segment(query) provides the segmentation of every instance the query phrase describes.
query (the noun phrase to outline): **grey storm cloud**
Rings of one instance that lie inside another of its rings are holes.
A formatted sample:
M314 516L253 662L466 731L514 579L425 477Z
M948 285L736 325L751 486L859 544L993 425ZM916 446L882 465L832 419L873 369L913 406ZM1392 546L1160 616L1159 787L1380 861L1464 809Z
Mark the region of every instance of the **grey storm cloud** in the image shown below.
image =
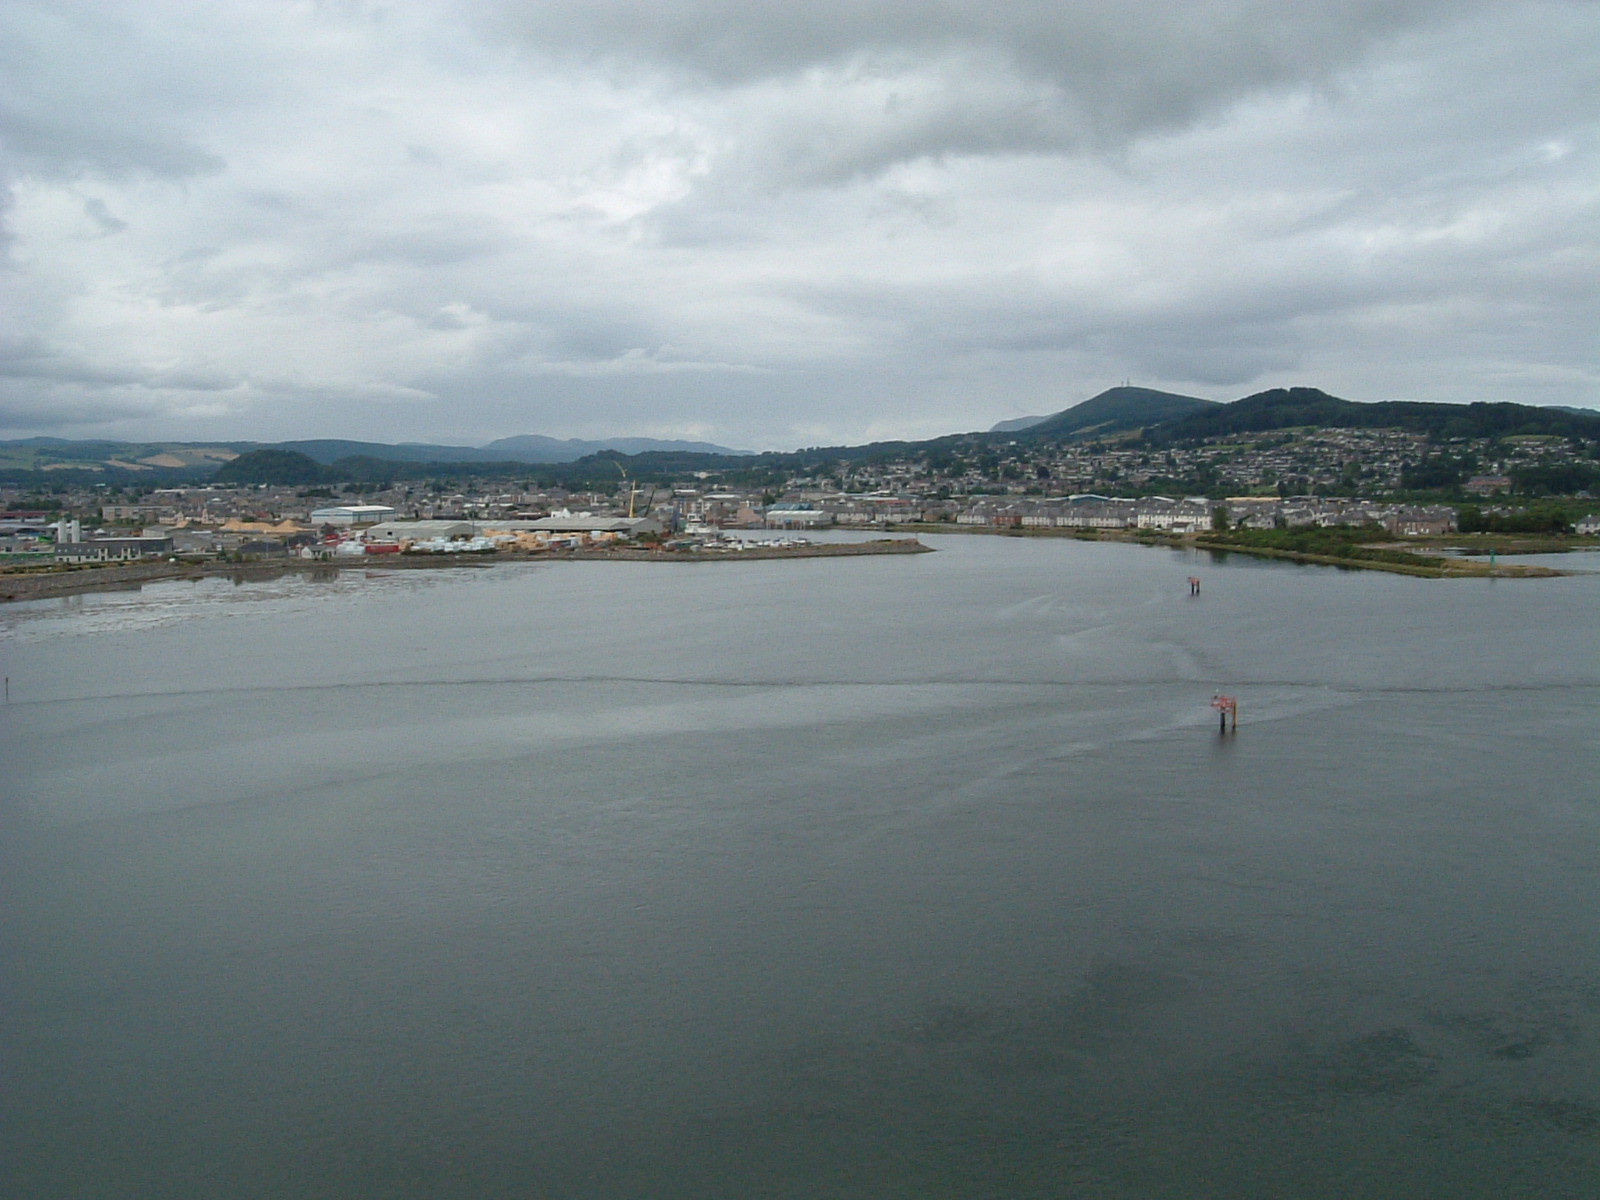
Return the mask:
M128 227L126 222L114 216L104 201L96 197L92 197L84 202L84 213L98 226L103 236L110 236L123 231Z
M713 89L831 68L857 74L893 75L924 61L982 71L986 62L1008 68L1026 83L1024 106L991 115L999 145L1055 144L1069 132L1113 141L1151 129L1181 125L1261 88L1328 81L1374 46L1411 29L1465 17L1484 5L1478 0L1308 0L1288 6L1279 0L1090 0L1023 0L999 6L929 0L821 0L809 4L749 3L745 0L591 0L536 2L488 6L492 27L544 49L700 78ZM952 105L947 124L955 150L973 144L974 123Z
M379 435L467 441L516 433L685 435L753 446L946 432L1071 403L1120 378L1217 395L1306 381L1355 397L1594 404L1599 125L1591 98L1600 27L1592 0L1220 0L967 4L882 0L755 3L726 0L421 0L403 5L16 0L0 9L0 301L12 325L0 355L5 430L210 436Z
M174 178L223 170L224 158L204 145L193 129L197 112L237 91L238 83L219 70L209 81L203 63L217 61L215 52L202 56L187 37L154 34L131 10L89 0L66 0L54 5L8 4L0 17L0 170L65 178L84 172L116 177L142 173Z

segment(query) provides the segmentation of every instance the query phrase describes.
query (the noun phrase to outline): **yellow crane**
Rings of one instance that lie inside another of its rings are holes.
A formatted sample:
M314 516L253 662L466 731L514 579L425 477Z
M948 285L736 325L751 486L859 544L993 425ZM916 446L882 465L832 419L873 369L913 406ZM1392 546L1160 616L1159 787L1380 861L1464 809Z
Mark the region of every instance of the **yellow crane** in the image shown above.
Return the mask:
M613 464L617 467L622 477L624 484L628 486L628 519L634 519L635 500L638 489L631 485L626 472L619 460L612 459Z

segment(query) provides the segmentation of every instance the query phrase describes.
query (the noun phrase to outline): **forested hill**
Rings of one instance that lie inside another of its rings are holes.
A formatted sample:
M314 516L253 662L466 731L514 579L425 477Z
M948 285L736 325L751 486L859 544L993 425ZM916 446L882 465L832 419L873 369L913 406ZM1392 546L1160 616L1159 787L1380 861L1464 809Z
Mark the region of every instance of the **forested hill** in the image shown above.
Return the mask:
M1048 441L1129 431L1208 412L1222 406L1210 400L1130 386L1118 386L1014 433L1017 440Z
M1441 438L1477 438L1522 435L1548 435L1586 439L1600 438L1600 414L1508 403L1474 403L1466 405L1405 401L1358 403L1338 398L1314 388L1274 389L1147 427L1146 440L1162 444L1196 441L1211 437L1311 426L1338 428L1397 428Z
M578 487L623 478L665 480L701 471L746 478L759 486L779 486L788 476L826 470L839 463L883 463L920 459L928 462L1001 453L1011 444L1024 451L1099 439L1138 439L1154 447L1295 428L1403 429L1438 439L1546 435L1592 443L1600 439L1600 412L1504 403L1451 404L1405 401L1354 403L1313 388L1274 389L1226 403L1141 388L1115 387L1026 429L963 433L918 442L896 441L758 454L706 452L700 443L676 444L630 439L633 452L618 446L562 463L514 461L515 438L477 448L417 444L389 445L324 439L264 445L246 442L212 444L95 442L45 438L0 443L0 482L50 485L194 483L210 478L220 483L377 483L426 478L514 477ZM538 446L522 445L530 459Z

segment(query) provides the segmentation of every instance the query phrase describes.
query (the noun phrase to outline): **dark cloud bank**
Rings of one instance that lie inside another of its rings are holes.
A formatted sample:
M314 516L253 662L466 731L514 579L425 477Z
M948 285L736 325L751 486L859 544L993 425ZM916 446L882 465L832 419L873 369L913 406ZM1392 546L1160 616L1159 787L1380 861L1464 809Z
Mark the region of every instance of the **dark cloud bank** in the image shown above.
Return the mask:
M1600 28L1594 3L1059 3L1049 4L636 2L280 6L17 2L0 11L0 165L4 188L0 429L8 436L40 432L145 436L337 436L481 440L522 431L575 437L627 433L767 446L943 432L1066 406L1121 378L1224 398L1272 385L1310 383L1353 397L1595 405L1596 129L1592 91Z

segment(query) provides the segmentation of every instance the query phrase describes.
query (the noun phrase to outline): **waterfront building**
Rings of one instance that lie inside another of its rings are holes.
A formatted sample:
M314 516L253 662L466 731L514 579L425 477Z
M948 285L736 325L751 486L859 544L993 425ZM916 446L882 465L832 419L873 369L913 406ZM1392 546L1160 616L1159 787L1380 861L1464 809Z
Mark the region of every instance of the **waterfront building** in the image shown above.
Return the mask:
M815 528L832 524L834 520L834 514L829 511L817 508L807 503L803 503L785 507L772 507L765 512L765 523L768 528L782 529L803 528Z
M371 527L365 532L366 541L377 543L404 543L408 541L465 538L474 536L477 532L477 526L468 522L441 520L416 520L412 521L386 520ZM520 525L525 522L497 522L496 529L510 524Z
M1438 536L1454 532L1456 527L1455 515L1452 509L1441 506L1424 507L1402 507L1396 510L1386 523L1391 533L1406 536Z
M121 561L164 556L172 553L173 543L171 536L141 537L123 538L93 538L61 543L56 546L55 557L58 562L74 563Z
M626 537L635 537L649 533L662 533L663 523L651 517L602 516L585 513L574 514L562 512L525 524L530 530L556 533L593 534L606 533Z
M313 510L308 517L312 525L350 526L375 523L392 519L397 515L397 509L385 505L368 504L335 506Z

